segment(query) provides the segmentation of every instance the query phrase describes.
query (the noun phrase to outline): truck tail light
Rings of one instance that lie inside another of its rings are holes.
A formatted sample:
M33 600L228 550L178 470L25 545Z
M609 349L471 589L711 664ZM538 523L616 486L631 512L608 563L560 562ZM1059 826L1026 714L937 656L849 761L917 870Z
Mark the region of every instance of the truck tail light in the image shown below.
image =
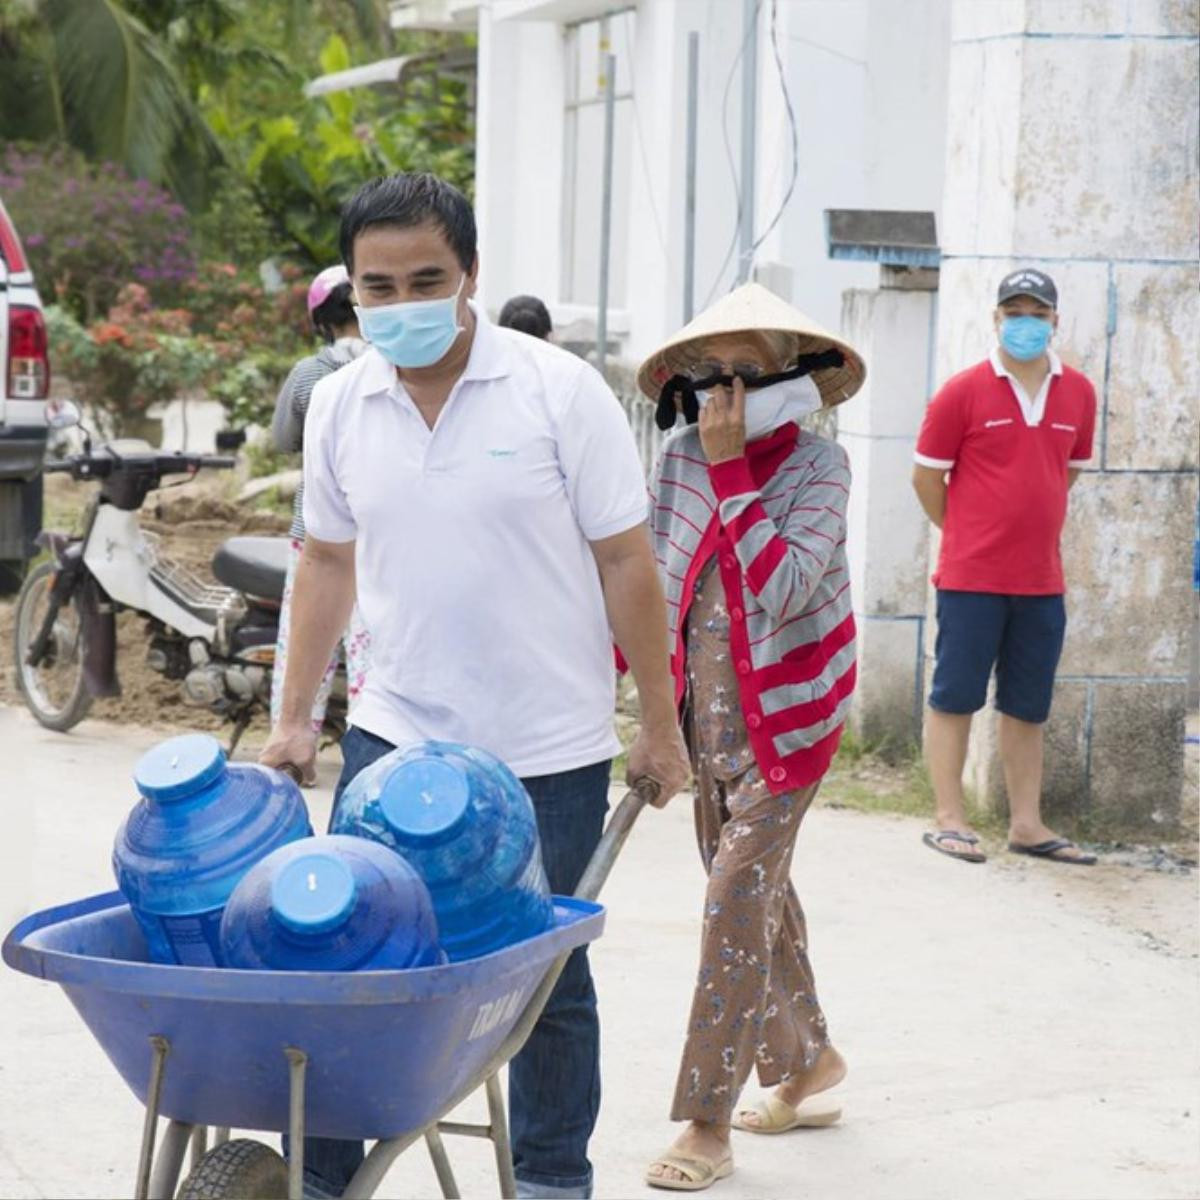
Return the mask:
M42 313L37 309L14 305L10 310L8 336L8 359L7 370L8 394L11 399L45 399L49 392L50 374L46 328Z

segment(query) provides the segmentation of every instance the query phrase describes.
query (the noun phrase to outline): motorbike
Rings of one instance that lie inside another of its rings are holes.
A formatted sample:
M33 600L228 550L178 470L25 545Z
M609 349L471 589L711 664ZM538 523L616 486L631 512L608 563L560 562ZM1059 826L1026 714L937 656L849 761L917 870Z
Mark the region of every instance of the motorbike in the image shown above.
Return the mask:
M17 600L14 627L18 687L33 716L46 728L66 732L86 716L95 698L120 695L116 656L116 613L128 609L145 619L148 667L180 683L185 703L220 715L232 723L230 754L257 713L269 709L280 608L286 573L288 540L280 537L236 536L225 541L212 556L211 571L216 583L206 581L165 554L157 537L140 526L138 514L147 497L172 476L193 477L200 470L233 468L236 457L159 452L142 440L110 440L94 450L85 432L82 451L45 464L46 473L67 472L75 481L99 483L98 493L85 512L80 536L44 531L38 541L51 555L28 574ZM326 735L339 739L345 727L345 671L339 667L326 714ZM78 423L78 409L68 401L50 420L56 428Z

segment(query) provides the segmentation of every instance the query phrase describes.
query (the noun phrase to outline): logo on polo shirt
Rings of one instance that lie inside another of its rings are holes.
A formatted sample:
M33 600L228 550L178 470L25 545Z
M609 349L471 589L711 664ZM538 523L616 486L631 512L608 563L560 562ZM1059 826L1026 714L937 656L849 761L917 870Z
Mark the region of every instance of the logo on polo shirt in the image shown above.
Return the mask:
M489 456L495 458L507 458L515 456L517 450L502 448L492 448L487 451Z
M1053 422L1051 424L1051 428L1074 433L1077 431L1075 425Z
M992 428L992 427L1009 425L1013 424L1013 418L1005 418L1003 419L994 419L985 421L984 428Z

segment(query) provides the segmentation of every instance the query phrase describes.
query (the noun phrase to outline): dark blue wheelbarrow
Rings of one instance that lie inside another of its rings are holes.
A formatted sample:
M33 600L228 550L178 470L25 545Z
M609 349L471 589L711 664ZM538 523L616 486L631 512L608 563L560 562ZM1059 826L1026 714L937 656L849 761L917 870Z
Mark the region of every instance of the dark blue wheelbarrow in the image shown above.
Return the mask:
M149 964L144 941L122 896L114 892L39 913L21 922L4 941L3 960L17 970L59 983L146 1111L135 1192L136 1200L173 1198L190 1144L192 1167L178 1194L181 1200L275 1197L301 1198L304 1135L377 1140L344 1195L371 1198L395 1158L421 1138L425 1140L445 1198L460 1195L441 1138L448 1133L487 1138L493 1142L502 1196L516 1195L507 1122L498 1072L525 1043L571 951L601 935L605 910L594 902L653 784L628 792L611 818L574 898L556 898L553 930L478 959L426 969L350 973L241 971ZM490 1124L473 1126L442 1119L479 1086L485 1087ZM291 1150L288 1162L265 1143L229 1138L230 1128L289 1133ZM169 1120L155 1155L160 1115ZM215 1129L215 1146L207 1149L209 1127Z

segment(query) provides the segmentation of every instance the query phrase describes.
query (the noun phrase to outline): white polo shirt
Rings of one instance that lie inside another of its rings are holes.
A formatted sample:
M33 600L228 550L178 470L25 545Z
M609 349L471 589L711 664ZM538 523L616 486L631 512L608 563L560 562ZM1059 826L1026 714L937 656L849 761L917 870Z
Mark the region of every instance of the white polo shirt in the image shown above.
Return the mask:
M602 761L620 750L613 726L615 678L611 636L598 571L588 543L626 531L646 520L646 488L636 446L624 412L601 376L581 359L540 340L490 325L479 313L469 361L431 432L388 361L373 349L315 386L305 426L304 521L312 537L332 542L355 541L358 604L373 643L367 682L351 716L353 724L400 746L428 738L459 741L488 748L522 777L554 773Z

